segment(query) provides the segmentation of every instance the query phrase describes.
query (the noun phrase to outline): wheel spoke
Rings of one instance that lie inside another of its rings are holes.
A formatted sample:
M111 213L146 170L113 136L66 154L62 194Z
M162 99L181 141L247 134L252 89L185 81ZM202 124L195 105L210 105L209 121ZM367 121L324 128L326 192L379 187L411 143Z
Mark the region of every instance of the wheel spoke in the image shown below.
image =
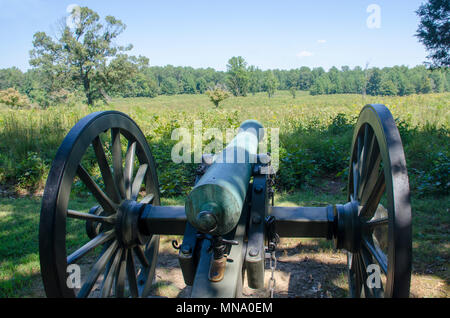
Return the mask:
M151 204L153 202L154 196L153 194L150 194L146 196L139 202L142 204Z
M108 163L106 157L102 143L99 136L98 136L93 140L92 144L98 163L105 186L106 192L113 201L120 204L120 197L116 186Z
M77 171L77 175L91 192L94 196L99 204L102 206L105 211L109 212L109 214L115 213L116 208L116 204L105 194L91 177L85 169L79 164Z
M112 294L111 293L113 282L114 277L115 279L116 272L122 256L122 253L123 249L119 248L116 253L110 266L107 272L106 277L103 282L103 285L101 291L101 297L104 298L108 297Z
M387 260L386 256L383 251L382 251L366 238L363 238L363 244L364 246L367 250L375 259L380 266L383 272L387 275Z
M131 198L132 200L136 200L138 196L142 183L146 174L148 168L148 164L144 164L140 166L136 174L135 178L133 182L132 189L132 193Z
M129 284L131 296L135 298L139 298L138 291L137 280L136 275L134 258L132 249L130 249L128 254L127 261L127 267L126 265L127 271L127 276Z
M389 220L387 219L389 218L381 218L379 219L373 219L369 221L366 222L366 226L367 225L369 229L372 229L376 227L388 225Z
M362 149L363 147L362 138L360 134L357 138L357 163L359 174L360 176L360 172L362 160Z
M126 198L124 178L123 169L121 141L120 140L120 129L118 128L111 129L112 139L112 154L113 166L114 176L115 182L119 191L121 198Z
M136 142L134 142L129 144L126 155L125 162L124 177L124 181L126 193L126 197L127 199L131 199L132 187L131 189L132 183L131 185L132 180L133 170L135 157L136 149Z
M357 196L359 184L358 183L359 179L357 162L353 162L352 166L353 180L353 200L357 200L358 199Z
M103 217L105 216L100 216L88 213L85 213L69 209L67 212L67 216L71 218L79 219L84 220L97 222L102 223L110 224L114 224L116 220L116 216Z
M365 284L364 282L365 293L366 297L379 298L384 297L383 293L383 289L381 281L381 277L378 277L380 285L381 286L377 288L376 286L372 287L369 287L368 282L367 268L372 264L373 264L373 259L370 253L368 253L366 249L361 249L360 252L360 256L362 261L364 265L365 276Z
M358 141L359 141L360 138L363 139L360 151L358 163L359 174L362 179L362 171L363 165L366 160L367 146L367 140L369 132L369 126L366 124L364 127L364 133L363 137L360 137L359 137ZM358 142L359 146L360 142Z
M134 251L136 254L136 255L143 266L146 267L150 266L150 265L144 252L143 248L139 245L138 245L134 247Z
M67 257L67 265L72 264L81 258L85 255L90 251L97 247L114 238L115 236L114 230L112 230L107 232L103 232L98 235L90 241L77 250Z
M363 193L363 190L366 184L370 165L374 163L373 160L374 150L376 139L374 135L372 130L368 128L370 126L366 125L366 131L365 135L364 140L363 160L360 169L360 175L361 177L359 190L358 197L361 198Z
M362 280L360 266L361 268L360 261L360 260L357 253L353 253L355 254L352 254L352 261L353 271L355 275L354 284L354 288L355 296L360 299L361 295Z
M356 255L358 255L359 263L358 261L359 266L358 268L360 273L361 283L361 290L364 290L364 297L368 298L373 297L372 292L368 287L367 284L367 277L368 279L367 271L367 267L365 261L364 263L364 258L361 252L361 251Z
M125 285L126 271L126 266L127 262L128 250L124 249L120 260L119 267L116 274L115 293L116 297L121 298L125 297L124 296Z
M143 268L138 278L139 282L139 286L141 297L146 297L150 294L156 267L156 260L158 252L159 242L159 236L153 236L146 248L145 252L146 258L150 266Z
M80 298L84 298L88 296L102 271L104 270L106 265L116 250L118 245L117 241L114 241L106 250L97 261L94 265L86 281L83 285L77 297Z
M373 146L378 150L373 149L372 154L373 156L369 158L369 162L367 168L367 172L364 179L365 179L360 189L361 193L360 197L362 205L365 205L369 196L370 196L379 176L379 169L381 162L381 156L377 147Z
M375 212L377 208L383 194L385 190L386 185L385 184L385 178L383 170L378 176L377 180L366 202L362 201L361 204L364 206L361 210L360 215L366 218L371 218Z

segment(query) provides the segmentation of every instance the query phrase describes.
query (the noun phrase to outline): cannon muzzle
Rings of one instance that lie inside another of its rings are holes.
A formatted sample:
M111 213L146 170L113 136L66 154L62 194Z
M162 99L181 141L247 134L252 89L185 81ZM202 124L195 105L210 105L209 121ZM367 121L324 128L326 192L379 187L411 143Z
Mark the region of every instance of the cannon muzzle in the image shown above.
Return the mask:
M238 134L223 151L215 156L215 160L190 193L187 198L185 203L185 207L187 219L196 229L203 233L215 235L224 235L231 231L237 224L240 218L252 172L253 165L257 160L258 145L263 137L263 127L258 121L252 120L247 120L241 124Z

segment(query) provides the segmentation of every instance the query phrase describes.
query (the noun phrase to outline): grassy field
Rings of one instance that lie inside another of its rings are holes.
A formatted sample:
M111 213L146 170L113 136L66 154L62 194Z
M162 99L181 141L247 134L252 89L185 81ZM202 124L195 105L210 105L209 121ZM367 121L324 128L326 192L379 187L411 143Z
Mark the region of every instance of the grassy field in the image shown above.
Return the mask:
M40 197L27 197L25 198L0 198L0 276L0 297L44 297L40 273L38 246L38 232L40 205ZM447 208L450 204L449 197L439 200L429 199L413 200L413 272L411 290L411 297L450 297L449 241L450 237L448 227L450 223L449 212ZM320 283L324 292L328 297L344 297L348 296L347 278L345 272L345 254L334 250L331 242L323 240L293 239L283 239L278 248L277 255L281 264L278 268L277 285L279 295L290 296L317 297L317 294L296 294L299 290L290 291L282 288L283 276L287 276L288 282L303 278L288 275L303 267L306 279L314 274L315 284ZM325 189L319 190L277 195L275 204L286 206L300 205L309 206L318 206L342 202L345 196L341 194L329 194ZM156 287L159 296L176 297L183 286L177 288L167 283ZM176 260L176 252L171 246L172 237L163 237L160 249L162 254ZM92 202L78 202L76 206L77 210L86 211L90 208ZM182 198L162 200L164 205L183 204ZM165 269L163 263L157 270L164 273ZM310 263L304 263L305 258Z
M413 278L411 295L417 297L450 297L450 235L449 226L450 222L448 189L449 183L449 160L450 94L415 95L404 97L368 97L364 99L359 95L341 95L311 96L305 92L300 92L294 100L288 92L278 92L270 100L265 94L227 99L216 109L204 95L161 96L153 98L114 99L110 104L90 108L82 105L75 107L52 107L45 110L37 109L15 110L0 106L0 297L21 297L43 295L34 289L39 289L38 228L41 193L53 158L64 136L79 119L93 111L111 109L123 111L136 121L146 136L158 164L158 172L165 204L179 203L192 186L193 166L174 165L170 160L170 150L174 142L170 140L171 131L179 126L192 129L194 120L202 120L204 128L215 127L221 129L236 127L244 120L251 118L260 120L266 128L280 128L280 172L277 178L277 204L332 204L343 200L349 149L355 121L363 105L369 103L382 103L387 105L397 120L404 144L412 190L413 216ZM332 253L332 245L319 241L294 241L285 241L280 247L281 256L284 249L300 254L314 251L319 261ZM346 296L345 277L337 275L336 291L325 283L331 278L324 275L322 286L330 289L332 298ZM79 211L90 208L90 202L81 200L77 203ZM165 249L170 243L169 239L161 248ZM313 246L306 250L297 246Z
M397 120L405 149L412 187L422 193L444 193L448 190L447 179L449 157L450 93L440 94L414 95L403 97L368 97L364 99L359 95L335 95L311 96L306 92L300 92L295 100L288 92L279 91L272 99L261 93L254 96L229 98L216 109L205 95L188 95L160 96L154 99L142 98L118 99L107 105L92 107L51 107L45 110L37 109L14 110L0 105L0 184L22 193L41 189L56 151L65 135L78 120L93 111L115 109L124 112L134 119L147 137L160 169L159 174L166 195L178 195L187 193L192 183L193 166L185 167L171 163L170 152L175 142L170 139L173 128L184 127L192 130L195 120L202 120L203 129L212 127L220 129L235 128L243 121L250 118L259 120L267 128L280 128L280 164L281 170L277 185L280 190L296 190L316 177L340 174L345 179L353 126L363 105L370 103L381 103L387 105ZM293 160L297 163L295 167L288 161Z

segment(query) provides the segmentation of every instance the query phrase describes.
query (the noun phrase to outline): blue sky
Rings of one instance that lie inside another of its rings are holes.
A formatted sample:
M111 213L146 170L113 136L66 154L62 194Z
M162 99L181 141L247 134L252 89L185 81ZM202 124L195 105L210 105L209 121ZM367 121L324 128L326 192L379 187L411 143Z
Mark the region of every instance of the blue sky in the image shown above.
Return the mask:
M242 55L250 65L255 65L262 69L289 69L304 66L329 68L333 66L364 66L368 61L370 66L415 65L422 64L426 59L427 52L414 35L418 25L418 16L414 13L423 1L419 0L283 0L199 1L193 0L127 1L101 0L91 1L69 0L0 0L0 68L16 66L23 70L29 69L29 51L32 47L33 34L39 30L54 36L58 20L63 21L67 15L66 9L71 3L89 7L99 13L101 17L112 15L122 20L128 27L118 40L120 44L134 44L131 54L148 56L151 65L167 65L201 67L212 67L218 70L225 70L227 61L232 56ZM366 12L370 4L376 4L380 10L380 28L369 28L366 21L375 11Z

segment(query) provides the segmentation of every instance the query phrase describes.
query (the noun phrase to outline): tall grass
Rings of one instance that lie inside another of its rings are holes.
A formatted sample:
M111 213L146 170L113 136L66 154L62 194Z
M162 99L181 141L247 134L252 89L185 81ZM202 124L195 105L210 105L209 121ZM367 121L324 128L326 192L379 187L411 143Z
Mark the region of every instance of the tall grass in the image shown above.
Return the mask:
M294 100L289 92L279 91L271 98L261 93L244 97L228 98L217 110L205 95L189 95L159 96L152 99L144 98L115 99L108 105L103 105L93 108L79 105L74 107L51 107L47 109L13 110L0 105L0 184L19 189L40 188L45 180L52 160L63 138L78 120L93 111L115 109L126 113L137 122L146 136L156 158L161 184L167 195L175 195L187 192L192 184L193 167L187 168L170 162L170 150L174 143L170 138L173 129L179 127L192 128L195 120L202 120L204 129L212 127L222 129L238 127L241 122L250 118L260 120L266 128L280 128L281 175L277 184L282 190L297 189L319 177L345 177L353 126L363 105L370 103L381 103L387 105L398 123L415 189L422 187L436 187L429 192L435 193L445 191L448 174L438 180L435 175L444 173L448 166L449 150L450 93L419 95L400 97L363 97L359 95L335 95L311 96L305 92L300 92ZM436 164L440 165L437 172L429 174Z

